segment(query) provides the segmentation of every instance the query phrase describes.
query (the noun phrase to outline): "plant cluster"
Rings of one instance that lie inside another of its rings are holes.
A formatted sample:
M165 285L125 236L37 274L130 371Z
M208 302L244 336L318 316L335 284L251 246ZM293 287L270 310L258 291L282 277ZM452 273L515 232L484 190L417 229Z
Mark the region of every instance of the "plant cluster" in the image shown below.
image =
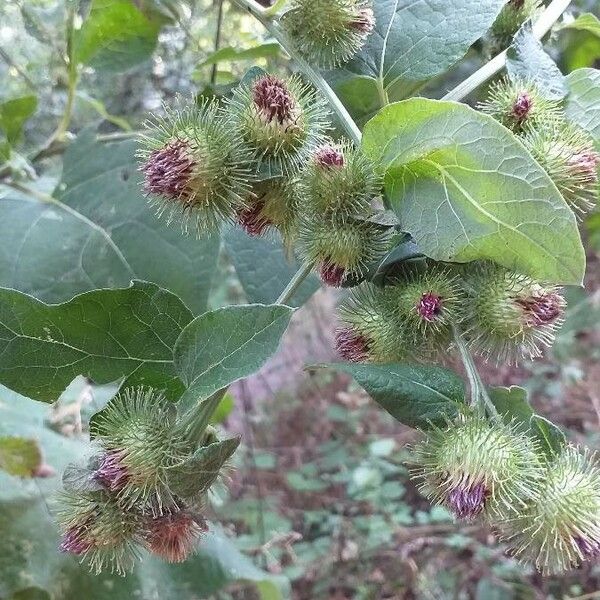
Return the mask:
M159 203L159 215L167 211L170 221L175 213L182 216L185 230L190 219L196 224L199 233L214 231L223 222L237 223L250 235L259 236L277 229L290 252L295 246L300 255L317 269L324 283L337 287L363 278L369 266L381 258L389 248L390 227L373 220L381 194L381 180L371 162L347 140L335 141L326 137L328 126L325 101L296 75L285 79L263 73L248 76L223 106L210 102L169 113L166 118L149 120L141 154L145 190L153 203Z
M179 416L175 406L150 388L140 387L121 391L98 416L93 426L95 452L84 466L72 465L68 467L63 478L65 490L60 496L56 512L63 534L60 550L81 557L97 574L106 568L122 575L132 569L143 548L169 562L183 562L196 550L199 538L207 529L202 513L205 499L210 487L227 469L227 462L239 444L239 439L219 440L213 428L207 424L210 416L203 404Z
M215 229L221 221L238 222L249 235L262 235L270 229L278 229L290 254L297 252L328 286L356 287L338 309L341 321L336 338L339 355L350 362L384 363L441 359L462 340L473 352L500 363L540 357L543 347L551 344L564 317L565 301L557 286L487 261L459 265L424 259L375 284L364 280L393 245L395 226L386 222L383 213L383 182L381 168L348 140L327 138L326 102L297 76L285 79L262 73L248 76L223 105L205 103L151 122L142 154L146 191L151 197L194 219L200 232ZM596 471L595 458L586 451L568 447L549 460L538 445L517 423L501 424L484 388L471 409L445 427L432 429L414 454L425 495L447 506L459 518L471 519L481 514L513 542L515 554L531 558L543 572L570 567L597 556L598 541L595 531L600 515L600 504L593 491ZM573 210L589 210L598 195L598 168L600 158L589 135L582 129L567 122L560 102L548 99L532 81L505 80L493 85L480 109L514 132L546 171ZM365 3L343 0L328 3L312 0L295 3L282 19L282 27L290 35L299 54L316 65L333 67L354 55L373 26L373 12ZM538 3L508 2L491 30L492 37L512 36ZM568 503L542 485L561 464L578 482ZM487 417L477 413L477 404L488 399ZM540 525L539 512L551 512L551 520ZM525 544L517 530L530 531Z
M566 302L560 285L582 283L586 261L577 224L599 199L599 143L545 87L541 77L515 75L491 85L487 99L474 110L463 104L404 96L390 105L389 93L407 83L432 79L439 56L427 56L428 36L393 32L397 14L367 0L291 0L280 17L252 0L235 0L262 22L298 65L300 73L282 77L254 68L220 100L196 98L148 119L137 155L144 193L159 216L207 239L225 226L240 226L250 237L280 236L288 257L299 256L304 263L273 305L251 304L194 315L177 295L152 283L136 282L126 290L93 290L60 304L44 304L17 290L4 290L0 312L10 352L0 352L1 381L46 402L79 363L93 356L101 366L87 366L86 377L127 381L124 388L92 421L93 456L83 466L71 465L64 474L64 492L56 512L62 529L61 550L85 559L96 573L107 568L124 575L143 548L172 563L186 560L207 528L202 513L208 490L223 473L240 440L220 438L208 423L228 385L258 369L275 350L293 310L286 305L312 270L330 287L351 288L338 307L337 352L346 362L334 367L351 374L396 419L423 431L424 439L411 450L415 476L424 495L463 520L484 519L507 541L513 553L545 573L560 572L600 557L600 465L593 451L565 443L559 430L533 413L522 392L487 390L470 354L506 364L541 356L565 318ZM541 11L539 0L509 0L504 7L487 5L470 38L459 33L443 53L466 52L478 39L493 55L517 34L527 35L528 20ZM361 116L357 103L376 110L361 132L340 98L315 68L335 69L345 65L329 78L341 96L354 86L348 105ZM128 281L133 270L109 233L128 222L124 216L105 228L94 226ZM460 378L447 369L422 363L442 362L454 351L461 357L469 383L468 398ZM69 56L69 101L72 105L78 73L76 56ZM55 193L71 194L81 184L67 171ZM73 207L39 191L32 195L46 204ZM55 352L46 371L37 363L48 347ZM32 384L14 373L24 365L37 377ZM79 331L69 320L76 314L93 333ZM362 89L377 92L377 101L359 102ZM55 136L63 138L71 115L67 113ZM478 73L476 86L491 76L486 65ZM69 49L85 47L85 39L69 39ZM544 54L536 39L531 32L529 44ZM401 59L387 55L394 42ZM18 175L11 186L24 193ZM398 67L408 55L411 70ZM432 47L440 32L430 29ZM344 127L348 140L333 127ZM72 12L68 35L75 30ZM426 52L418 61L411 53Z
M539 446L524 429L511 422L507 424L487 420L475 415L466 415L443 429L433 429L414 450L415 474L421 482L421 491L433 501L447 507L458 519L469 520L481 517L493 526L508 543L512 554L532 563L544 574L558 573L596 559L600 551L598 520L600 513L599 463L597 457L587 449L567 446L554 456L546 457Z
M517 134L538 162L542 165L572 209L580 216L595 207L598 198L599 188L598 169L600 165L600 155L596 149L591 135L582 128L569 122L566 118L560 101L549 99L531 82L502 80L491 87L488 99L480 105L480 109L494 117Z

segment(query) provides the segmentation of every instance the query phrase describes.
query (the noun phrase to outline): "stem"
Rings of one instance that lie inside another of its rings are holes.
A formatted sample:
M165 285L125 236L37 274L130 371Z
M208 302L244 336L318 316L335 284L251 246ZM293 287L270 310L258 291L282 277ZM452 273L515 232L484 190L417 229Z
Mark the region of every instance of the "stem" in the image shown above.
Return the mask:
M269 18L267 11L253 0L233 0L239 7L246 10L255 17L278 42L296 63L304 74L311 82L325 97L338 116L348 135L357 146L361 144L362 133L336 94L325 80L309 63L292 51L293 45L283 30Z
M222 25L223 20L224 4L224 0L219 0L219 5L218 9L216 30L214 44L214 51L217 52L220 46ZM212 66L210 82L213 86L216 81L218 64L216 63Z
M241 382L241 397L245 435L247 442L248 457L251 467L251 473L256 486L257 516L257 525L259 543L262 549L266 543L266 531L264 513L264 495L256 459L254 428L251 421L250 416L252 408L246 382ZM264 553L260 555L263 562L263 567L267 567Z
M489 395L471 355L466 345L461 333L456 325L453 325L454 340L460 354L469 381L470 387L471 405L477 408L483 413L487 412L494 420L499 420L500 416L497 411Z
M278 298L275 303L278 304L284 304L288 302L312 270L314 264L310 261L306 261L298 270L294 275Z
M442 100L450 100L459 101L466 97L478 87L490 79L500 71L506 65L507 50L504 50L465 80L442 97ZM572 0L553 0L533 26L533 34L537 39L541 39L550 29L568 7Z

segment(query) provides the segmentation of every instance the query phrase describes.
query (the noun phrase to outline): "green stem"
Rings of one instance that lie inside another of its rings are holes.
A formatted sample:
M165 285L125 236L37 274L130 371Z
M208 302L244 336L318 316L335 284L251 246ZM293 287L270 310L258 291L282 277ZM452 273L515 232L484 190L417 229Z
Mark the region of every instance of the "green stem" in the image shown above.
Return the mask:
M469 381L470 387L471 405L478 409L483 413L487 412L493 419L499 420L500 416L490 398L485 385L482 380L478 370L468 349L461 333L455 324L453 330L455 343L458 349Z
M280 295L276 301L276 304L284 304L288 302L312 270L313 266L313 262L306 261L298 270L294 275Z
M299 67L304 74L311 82L327 99L331 107L336 113L349 136L357 146L361 143L362 133L336 94L322 76L306 61L292 50L293 45L281 27L270 18L267 11L253 0L233 0L239 7L247 11L254 16L279 43Z
M508 51L504 50L465 80L442 97L442 100L448 100L459 101L463 99L503 69L506 64L507 52ZM536 38L540 39L547 33L568 7L572 0L553 0L533 26L533 33Z
M216 30L215 34L214 47L214 51L217 52L220 46L222 26L223 20L224 4L224 0L219 0L219 4L218 8ZM213 86L216 82L218 69L218 65L216 62L212 67L210 81Z

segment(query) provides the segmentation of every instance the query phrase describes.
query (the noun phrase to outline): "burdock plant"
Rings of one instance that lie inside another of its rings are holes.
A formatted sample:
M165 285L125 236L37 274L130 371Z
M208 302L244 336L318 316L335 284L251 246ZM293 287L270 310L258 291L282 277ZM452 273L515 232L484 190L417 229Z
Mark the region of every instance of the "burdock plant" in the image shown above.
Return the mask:
M469 296L466 318L467 334L475 351L488 359L513 362L519 357L539 357L543 347L551 345L554 339L554 333L564 319L565 301L556 286L545 286L524 275L490 264L483 264L478 267L468 276L465 288Z
M517 133L523 132L525 127L534 128L540 126L545 127L561 118L562 114L560 101L546 98L539 90L536 84L532 82L519 80L513 82L508 77L490 85L487 99L478 106L481 111L491 115L504 125Z

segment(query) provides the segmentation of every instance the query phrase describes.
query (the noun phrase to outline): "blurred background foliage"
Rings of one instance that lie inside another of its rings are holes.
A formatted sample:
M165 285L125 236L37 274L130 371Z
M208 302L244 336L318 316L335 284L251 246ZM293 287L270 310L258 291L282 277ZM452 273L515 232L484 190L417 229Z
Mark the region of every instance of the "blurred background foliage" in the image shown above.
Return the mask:
M600 598L600 569L588 568L560 577L543 579L506 556L505 548L480 526L457 526L443 508L432 508L417 492L404 465L405 447L416 435L374 406L346 377L321 371L303 372L303 365L332 359L334 292L320 290L296 315L279 354L260 373L232 388L214 417L217 424L244 437L229 484L218 487L208 513L234 539L235 547L220 528L211 532L194 561L175 569L148 562L126 581L110 576L95 578L54 552L54 535L47 507L58 477L28 479L10 462L11 448L0 446L0 483L0 599L74 598L282 598L346 600L472 598L480 600ZM287 57L252 18L217 0L0 0L0 176L25 174L42 202L49 191L110 231L138 275L177 291L196 315L208 307L243 301L272 301L293 271L275 240L260 240L252 243L238 233L226 232L222 241L182 239L176 227L167 232L157 226L138 189L133 141L148 113L174 102L177 95L224 95L252 64L280 73L289 68ZM600 248L600 220L595 212L586 221L590 265L586 290L572 290L568 319L551 354L543 360L518 368L484 366L490 384L526 386L537 410L563 425L572 439L600 448L600 278L597 253ZM21 191L0 186L0 283L56 303L93 287L127 285L131 274L118 272L100 245L84 256L76 228L34 227L31 199ZM90 416L112 396L114 386L99 387L78 377L50 410L0 388L1 434L29 439L32 465L44 464L59 472L72 455L86 451L80 440ZM597 0L579 0L553 31L545 47L565 73L581 67L600 67L600 8ZM428 83L420 93L437 98L485 61L477 45L449 73ZM316 287L311 281L298 293L297 304L311 296ZM73 267L74 251L81 252L81 268ZM138 212L121 213L127 200ZM86 193L68 197L79 184Z

